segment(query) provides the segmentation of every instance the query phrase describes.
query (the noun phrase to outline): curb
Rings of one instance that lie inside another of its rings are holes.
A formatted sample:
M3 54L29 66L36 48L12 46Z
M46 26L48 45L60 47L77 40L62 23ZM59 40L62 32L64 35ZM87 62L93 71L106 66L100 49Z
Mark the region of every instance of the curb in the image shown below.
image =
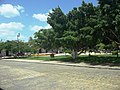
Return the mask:
M78 67L92 68L101 69L115 70L120 70L120 67L115 67L103 66L99 66L95 65L97 66L88 65L84 65L71 63L60 62L56 61L48 61L38 60L40 61L36 60L31 60L17 59L0 59L3 60L8 61L21 62L34 63L44 64L55 65L67 66Z

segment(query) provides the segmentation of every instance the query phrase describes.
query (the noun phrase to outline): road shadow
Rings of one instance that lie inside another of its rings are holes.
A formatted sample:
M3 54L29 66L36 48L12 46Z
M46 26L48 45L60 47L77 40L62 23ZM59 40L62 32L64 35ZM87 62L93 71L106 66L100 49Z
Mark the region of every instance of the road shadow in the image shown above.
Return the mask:
M3 90L1 87L0 90Z

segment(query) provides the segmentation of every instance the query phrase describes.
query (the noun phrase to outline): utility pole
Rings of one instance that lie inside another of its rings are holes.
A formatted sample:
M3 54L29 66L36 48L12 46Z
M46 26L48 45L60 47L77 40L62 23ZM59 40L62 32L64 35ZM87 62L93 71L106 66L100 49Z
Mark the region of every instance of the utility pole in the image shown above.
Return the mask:
M20 33L18 33L17 36L17 44L18 50L18 54L20 54L20 52L19 41Z

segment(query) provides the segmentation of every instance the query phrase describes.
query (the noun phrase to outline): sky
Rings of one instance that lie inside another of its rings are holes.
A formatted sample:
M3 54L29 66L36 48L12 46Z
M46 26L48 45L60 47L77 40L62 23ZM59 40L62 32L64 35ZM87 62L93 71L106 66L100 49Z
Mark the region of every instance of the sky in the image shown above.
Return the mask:
M81 5L82 1L83 0L0 0L0 40L4 41L9 40L16 40L17 38L18 33L20 33L20 35L19 39L23 41L28 41L31 36L33 37L35 32L36 32L41 29L47 29L52 27L47 23L47 21L48 13L52 11L52 9L57 8L59 6L65 14L66 14L75 7L79 7ZM97 5L97 0L84 0L86 3L91 2L95 5Z

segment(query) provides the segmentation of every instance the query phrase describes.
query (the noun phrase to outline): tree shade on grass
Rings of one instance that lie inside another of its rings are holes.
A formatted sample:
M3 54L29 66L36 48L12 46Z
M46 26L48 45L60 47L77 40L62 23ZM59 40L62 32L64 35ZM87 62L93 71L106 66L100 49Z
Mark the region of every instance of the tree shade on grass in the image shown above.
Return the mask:
M38 56L40 57L34 56L33 58L33 56L25 58L24 59L34 60L38 60L53 61L58 61L65 62L80 63L82 62L87 63L93 65L113 65L120 66L120 58L116 58L116 56L114 55L95 55L89 56L83 55L85 56L80 56L74 60L74 58L73 60L71 56L66 56L62 55L64 56L56 56L53 58L48 57L50 56L45 57L47 56Z

